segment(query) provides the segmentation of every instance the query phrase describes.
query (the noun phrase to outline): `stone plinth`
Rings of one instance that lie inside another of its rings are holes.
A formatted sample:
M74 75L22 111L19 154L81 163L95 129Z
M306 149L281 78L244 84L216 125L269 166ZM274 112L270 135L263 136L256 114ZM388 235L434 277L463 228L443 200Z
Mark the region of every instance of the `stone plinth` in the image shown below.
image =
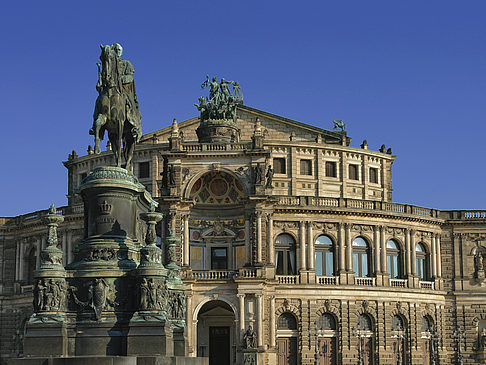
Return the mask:
M45 218L45 222L49 227L48 247L42 252L42 263L36 275L37 280L34 292L35 312L29 322L25 339L25 355L30 356L52 356L73 357L71 363L85 363L86 356L102 359L101 363L114 364L127 364L138 356L154 355L157 360L144 362L165 364L173 363L188 364L193 362L160 360L159 356L186 355L185 326L185 287L180 279L177 265L165 268L162 263L162 250L156 246L156 223L162 219L163 214L155 211L157 204L133 174L119 167L98 167L84 180L78 190L84 200L84 239L75 251L75 259L65 270L62 264L62 251L57 248L56 226L63 218L57 214L54 206ZM112 356L128 356L124 361Z
M201 123L199 127L195 130L198 137L200 143L228 143L237 142L239 134L239 129L236 124L232 121L224 120L209 120Z

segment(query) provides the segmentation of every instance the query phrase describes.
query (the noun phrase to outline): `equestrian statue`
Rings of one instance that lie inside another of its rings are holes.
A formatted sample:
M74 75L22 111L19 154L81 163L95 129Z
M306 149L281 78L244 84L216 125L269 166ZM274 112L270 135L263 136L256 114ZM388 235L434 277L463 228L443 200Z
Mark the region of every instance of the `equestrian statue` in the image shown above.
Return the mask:
M118 43L111 45L100 45L101 49L100 64L98 61L98 81L96 87L99 94L96 101L93 119L93 126L89 133L94 135L95 141L95 153L100 154L100 139L103 139L106 130L114 154L117 167L123 167L128 170L132 159L135 146L142 136L141 119L138 102L136 94L133 74L135 70L130 62L121 58L123 48ZM122 155L126 163L122 165Z

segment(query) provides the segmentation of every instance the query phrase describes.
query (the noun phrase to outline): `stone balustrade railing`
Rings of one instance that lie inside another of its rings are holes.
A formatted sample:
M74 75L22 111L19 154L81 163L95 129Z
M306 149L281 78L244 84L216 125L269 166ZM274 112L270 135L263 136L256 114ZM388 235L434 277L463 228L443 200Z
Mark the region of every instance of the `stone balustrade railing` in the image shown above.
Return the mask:
M419 287L422 289L426 289L433 290L434 288L434 282L426 281L419 281Z
M394 278L396 279L390 279L390 286L396 288L406 288L408 283L408 280L406 279L398 279Z
M236 274L236 272L232 270L207 270L205 271L191 271L191 277L189 277L189 279L200 280L229 280L234 278Z
M317 276L317 282L322 285L339 285L339 277L333 276Z
M450 211L441 211L440 213L440 217L444 219L457 220L486 220L486 210L454 210Z
M375 286L376 282L376 278L370 277L356 277L355 280L355 284L359 286Z
M276 275L276 278L279 284L298 284L299 282L299 276L297 275Z
M437 210L405 204L394 203L346 198L332 198L318 197L302 196L298 197L292 196L277 196L278 201L276 205L285 206L318 207L343 208L366 210L382 211L396 213L400 213L426 217L438 218L440 212Z
M251 148L251 143L247 142L243 143L220 144L210 143L183 143L181 146L182 151L189 152L202 152L206 151L210 152L219 151L243 151Z

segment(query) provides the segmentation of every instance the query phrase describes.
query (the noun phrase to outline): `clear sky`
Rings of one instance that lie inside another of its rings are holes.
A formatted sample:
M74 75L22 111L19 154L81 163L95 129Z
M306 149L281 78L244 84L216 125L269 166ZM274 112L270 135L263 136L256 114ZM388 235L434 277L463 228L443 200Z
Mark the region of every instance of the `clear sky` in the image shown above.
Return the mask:
M206 92L199 88L206 74L240 81L246 105L331 130L333 118L345 120L355 148L366 138L370 149L377 150L384 142L397 156L393 169L394 201L441 209L486 209L485 119L486 115L486 2L482 0L452 1L421 0L393 1L358 0L330 1L226 1L10 1L2 5L0 17L1 65L0 100L2 126L0 148L0 216L11 216L47 208L52 201L59 206L66 205L67 171L61 163L73 149L82 156L93 141L89 133L96 96L97 62L100 53L99 44L122 43L125 56L136 68L135 78L144 133L166 127L174 117L181 121L198 115L193 103Z

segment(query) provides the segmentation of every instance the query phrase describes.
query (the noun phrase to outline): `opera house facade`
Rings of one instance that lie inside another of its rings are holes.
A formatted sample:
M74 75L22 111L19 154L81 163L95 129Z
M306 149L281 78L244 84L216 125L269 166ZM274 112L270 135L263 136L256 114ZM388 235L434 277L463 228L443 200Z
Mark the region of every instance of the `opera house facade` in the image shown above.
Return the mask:
M370 150L365 140L360 147L351 147L351 140L344 129L329 131L238 104L235 123L224 126L206 125L196 117L144 135L134 151L133 173L159 204L158 209L165 217L157 226L158 243L163 249L169 233L177 237L176 257L186 289L186 344L189 357L209 357L210 364L244 364L243 352L252 350L264 364L293 365L302 364L486 364L486 294L484 257L486 253L486 211L445 211L392 202L392 166L396 156L384 146L378 151ZM10 358L22 356L24 329L32 310L34 272L40 263L40 253L46 245L46 228L41 219L46 212L40 211L14 217L0 218L0 348L2 365ZM65 266L71 262L83 237L84 205L76 189L95 167L113 164L109 145L106 151L79 156L73 151L64 163L67 170L68 205L57 209L65 216L58 230ZM109 259L99 252L100 260Z

